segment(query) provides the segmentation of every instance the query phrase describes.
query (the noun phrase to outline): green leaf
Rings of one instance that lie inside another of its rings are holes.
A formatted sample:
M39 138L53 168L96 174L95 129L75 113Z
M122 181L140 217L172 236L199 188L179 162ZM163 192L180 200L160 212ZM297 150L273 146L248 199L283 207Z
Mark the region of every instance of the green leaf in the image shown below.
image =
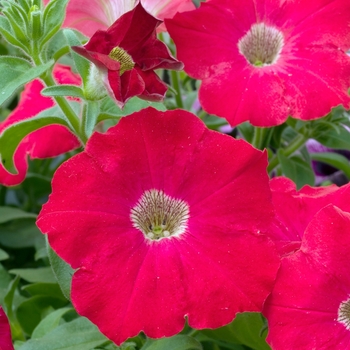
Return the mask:
M9 270L9 274L14 274L18 275L22 278L28 282L35 283L33 282L52 283L56 283L56 280L54 275L50 267L41 267L37 268L15 269Z
M165 350L163 349L170 350L202 350L202 345L195 339L189 336L185 335L177 335L169 338L165 338L157 340L149 340L141 350Z
M86 59L71 49L71 53L77 70L80 75L82 78L84 86L85 87L87 83L89 74L90 66L90 62ZM73 46L81 46L82 44L77 34L73 30L69 29L64 29L64 34L67 40L70 47Z
M68 54L70 49L65 36L64 37L63 31L61 28L52 38L47 45L45 52L47 60L48 59L53 59L56 61L64 55Z
M21 346L18 350L83 350L92 349L106 342L107 338L99 332L98 328L85 318L80 317L70 322L60 325L41 338L37 339L31 339Z
M59 326L62 316L71 311L75 309L71 308L66 307L68 308L62 308L54 311L47 316L42 320L41 321L34 330L32 334L32 339L36 339L41 338Z
M1 226L0 229L0 243L4 246L17 249L20 248L33 247L39 240L43 240L44 237L35 225L35 221L32 219L22 219L20 220L15 220Z
M338 133L337 131L333 129L329 129L324 132L320 133L316 133L316 134L312 136L319 142L325 146L330 148L337 149L343 149L350 150L350 134L348 130L342 127L339 127Z
M23 85L34 79L38 77L52 67L55 61L51 60L45 64L36 67L32 66L30 62L24 59L16 57L4 56L0 56L0 69L1 73L0 88L0 105L4 103L7 99L11 97L14 92Z
M0 261L6 260L10 257L9 256L6 251L5 251L2 249L0 249Z
M46 237L47 246L49 259L50 261L51 267L65 297L70 300L71 287L72 277L74 273L74 269L71 268L71 266L61 259L53 250L50 246Z
M51 0L45 8L43 18L43 22L44 34L40 42L40 47L41 47L56 34L59 30L62 24L65 17L65 11L68 1L69 0Z
M16 313L17 319L20 324L22 328L27 334L31 334L37 326L42 319L42 318L46 316L47 312L53 308L61 308L67 305L67 301L58 298L47 296L37 295L22 302L17 308ZM30 315L30 317L27 316Z
M283 150L279 149L277 153L278 158L283 174L295 182L298 189L302 187L307 184L313 186L315 182L315 176L310 163L307 162L297 156L293 156L289 158L284 155Z
M11 207L0 206L0 224L16 219L31 218L35 219L36 218L36 214L30 213L28 213L17 208Z
M27 48L26 47L22 42L17 39L7 18L3 16L0 16L0 33L4 38L6 40L11 44L21 49L26 52Z
M55 86L49 87L43 89L40 93L44 96L69 96L76 97L84 99L84 94L81 88L77 86L73 85L59 85Z
M89 138L93 132L96 125L100 108L99 107L99 103L95 101L88 101L86 107L86 114L83 119L83 124L85 135Z
M65 301L66 301L66 299L62 293L61 289L57 283L31 283L33 284L29 284L22 287L22 290L27 292L28 293L32 296L39 295L44 295L53 297L61 299Z
M32 118L26 119L18 123L12 125L5 129L0 136L0 151L1 161L7 170L12 173L16 173L16 169L14 164L13 157L14 153L22 139L29 134L34 131L45 126L53 124L57 124L65 126L69 128L70 124L66 118L57 106L56 106L42 112L36 116Z
M268 350L270 349L269 345L265 342L266 334L264 336L261 334L263 329L265 328L265 324L262 315L259 313L247 312L237 314L236 318L227 326L212 330L205 330L200 332L213 339L226 342L229 344L242 344L252 349L257 350Z
M101 103L101 113L98 119L99 122L108 119L120 119L120 117L126 116L143 109L148 107L152 107L160 111L166 111L164 104L157 102L151 102L140 99L136 97L130 99L126 104L122 110L116 104L112 98L106 97Z
M349 161L345 156L332 152L324 152L322 153L314 153L310 154L312 159L316 161L322 162L332 166L340 170L345 174L348 179L350 179L350 165Z

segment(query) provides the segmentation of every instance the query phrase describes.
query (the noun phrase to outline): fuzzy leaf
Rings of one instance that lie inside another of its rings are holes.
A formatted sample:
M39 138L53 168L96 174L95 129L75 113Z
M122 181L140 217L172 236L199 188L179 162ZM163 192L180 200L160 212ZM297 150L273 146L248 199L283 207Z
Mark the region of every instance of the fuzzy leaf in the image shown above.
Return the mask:
M14 153L22 139L29 134L34 131L45 126L53 124L59 124L65 126L69 128L69 123L65 116L61 113L59 111L57 107L52 108L48 109L43 112L32 118L26 119L18 123L12 125L5 129L0 136L0 155L1 161L3 165L8 171L12 173L16 173L16 169L14 164L13 157Z
M0 88L0 105L6 101L15 91L23 85L34 79L38 77L49 69L54 63L53 59L45 64L36 67L32 66L30 62L24 59L16 57L4 56L0 56L0 69L1 73Z

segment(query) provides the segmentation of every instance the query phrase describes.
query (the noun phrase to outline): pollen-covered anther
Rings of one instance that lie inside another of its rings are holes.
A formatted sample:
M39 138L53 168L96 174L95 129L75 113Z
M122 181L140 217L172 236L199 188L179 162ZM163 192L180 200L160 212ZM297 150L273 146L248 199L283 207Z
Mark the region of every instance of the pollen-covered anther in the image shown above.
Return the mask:
M123 49L119 47L114 47L110 52L108 56L112 59L119 62L120 64L120 75L121 75L125 72L134 68L135 64L131 56Z
M340 303L340 305L338 311L338 316L337 321L341 323L345 326L347 330L350 330L350 299Z
M276 63L284 45L284 38L282 32L273 27L265 25L264 23L259 23L251 26L250 30L239 40L238 45L239 51L247 60L251 64L258 67L269 65Z
M187 230L187 222L189 218L189 206L185 201L168 196L161 190L152 189L144 192L134 207L131 209L130 218L134 227L140 230L144 234L147 239L154 240L158 240L175 236L179 236Z

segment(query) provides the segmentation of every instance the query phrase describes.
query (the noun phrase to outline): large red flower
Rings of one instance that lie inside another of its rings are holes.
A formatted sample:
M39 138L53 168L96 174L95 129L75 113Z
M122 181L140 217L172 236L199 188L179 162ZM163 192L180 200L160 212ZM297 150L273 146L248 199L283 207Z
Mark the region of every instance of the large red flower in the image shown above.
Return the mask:
M1 306L0 307L0 350L13 350L14 348L12 343L11 332L9 322L7 316Z
M335 185L314 188L309 186L304 186L301 190L297 191L294 182L287 178L281 177L271 179L270 183L271 191L276 213L276 219L274 228L269 231L271 236L283 254L288 253L299 248L306 228L317 212L329 204L333 204L345 211L350 212L350 183L339 188Z
M156 28L161 22L146 12L139 3L132 11L126 13L122 16L110 27L106 31L102 30L97 31L86 45L82 47L73 47L74 50L95 63L99 70L92 70L91 74L97 74L98 78L93 76L92 79L98 79L103 80L108 92L116 101L118 106L122 108L127 100L134 96L151 101L162 101L167 90L167 86L158 76L153 70L160 68L169 69L182 69L182 63L173 58L165 44L156 38Z
M42 159L56 156L72 150L80 146L78 139L65 127L58 125L50 125L34 132L28 135L20 144L15 153L14 158L15 165L18 171L17 176L7 172L0 162L0 183L4 185L11 186L21 183L25 178L28 166L27 161L27 154L32 159L38 158ZM55 105L52 99L41 95L41 91L44 87L40 80L36 79L25 86L20 98L19 104L7 118L4 122L0 123L0 133L11 125L23 120L30 118L47 109ZM69 84L80 85L80 77L73 73L68 66L57 65L54 69L54 76L57 82L61 84Z
M259 311L272 286L279 263L275 249L263 233L270 224L273 214L266 170L266 153L258 151L245 142L208 130L200 120L188 112L179 110L163 112L148 108L124 118L105 134L94 133L88 142L85 151L65 162L56 172L52 182L53 192L39 215L37 223L42 232L47 233L49 241L54 250L76 270L72 283L72 301L78 312L97 324L101 331L118 344L143 330L148 336L155 338L174 335L183 329L186 315L190 326L198 329L218 327L231 322L237 312Z
M349 349L350 339L350 261L349 257L350 247L350 214L345 212L334 206L329 205L317 213L306 229L300 250L283 259L277 278L275 287L264 308L264 315L268 318L269 331L267 340L274 350L308 350Z
M319 118L329 113L332 107L342 104L350 109L350 98L347 92L350 84L350 57L345 53L350 47L350 2L346 0L300 0L296 1L278 0L245 1L237 0L212 0L202 4L198 10L178 14L172 19L165 20L168 31L176 43L178 56L184 63L186 72L195 78L203 80L199 94L201 104L207 112L226 118L232 126L248 120L255 126L274 126L282 123L290 116L304 120Z
M65 20L63 26L77 29L90 38L97 30L107 30L109 26L123 14L133 9L139 1L135 0L89 0L88 2L85 0L69 0L67 7ZM159 19L170 18L174 16L176 12L181 12L194 9L194 6L191 0L141 0L141 3L148 12ZM45 0L46 4L49 0Z

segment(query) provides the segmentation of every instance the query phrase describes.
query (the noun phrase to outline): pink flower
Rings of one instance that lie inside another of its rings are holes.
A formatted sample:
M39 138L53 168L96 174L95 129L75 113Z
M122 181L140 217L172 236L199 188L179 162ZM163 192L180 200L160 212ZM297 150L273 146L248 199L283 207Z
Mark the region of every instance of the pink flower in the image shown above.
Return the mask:
M198 329L219 327L230 322L237 312L261 310L262 304L271 289L279 263L274 247L263 233L267 230L273 214L266 170L266 153L258 151L245 142L208 130L198 118L188 112L180 110L161 112L148 108L124 118L105 134L94 133L88 142L85 151L65 162L56 172L52 183L53 192L39 215L37 225L46 234L53 249L76 270L72 283L72 301L79 313L98 325L101 331L118 344L142 331L154 338L174 335L183 329L186 316L190 326Z
M134 96L151 101L162 101L167 90L167 86L158 76L153 70L160 68L180 70L183 66L182 63L173 58L165 44L156 38L156 28L160 23L158 20L147 13L139 3L132 11L128 12L122 16L109 28L106 31L100 30L95 33L87 44L82 47L73 47L74 50L94 63L99 68L91 70L91 80L102 80L109 94L113 97L120 108L122 108L128 99Z
M269 330L267 341L274 350L308 350L349 349L350 339L350 261L349 257L350 245L350 214L345 212L334 206L329 205L316 214L306 229L300 250L295 253L283 258L274 289L265 306L264 313L268 320Z
M199 94L201 104L207 112L226 118L232 126L248 121L257 126L269 127L281 124L290 116L304 120L319 118L329 113L332 107L342 104L350 109L350 98L347 92L350 84L350 57L345 54L350 46L350 2L346 0L322 0L304 1L272 0L253 1L229 0L212 0L202 4L198 10L178 14L172 19L166 19L165 24L177 47L178 58L185 63L185 71L194 78L203 80Z
M87 2L84 0L70 0L67 7L65 20L63 26L77 29L90 38L97 30L105 30L115 22L120 17L125 13L133 9L137 4L139 0L91 0ZM181 12L191 10L195 8L191 0L142 0L141 2L146 10L153 16L163 20L165 18L170 18L174 16L176 12ZM49 0L45 0L47 4Z
M316 187L304 186L301 190L297 191L294 182L287 178L281 177L277 177L270 180L270 186L272 193L272 197L276 212L275 228L270 231L270 235L274 240L283 253L288 253L299 248L306 228L317 212L326 206L332 204L346 211L350 212L350 184L339 188L335 185L324 187Z
M12 186L21 183L25 178L28 166L27 161L27 154L32 159L38 158L40 159L54 157L72 150L80 146L78 139L69 131L65 127L58 125L51 125L40 129L30 134L21 142L14 155L15 165L18 171L17 175L9 174L0 163L0 183L7 186ZM21 94L19 104L7 118L4 122L0 123L0 133L12 124L30 118L55 105L52 99L41 95L41 91L44 85L37 79L27 84ZM61 84L69 84L80 85L80 77L72 73L68 66L57 65L54 70L54 75L57 82Z
M2 307L0 305L0 350L14 350L14 348L12 343L11 332L9 322L7 317Z

